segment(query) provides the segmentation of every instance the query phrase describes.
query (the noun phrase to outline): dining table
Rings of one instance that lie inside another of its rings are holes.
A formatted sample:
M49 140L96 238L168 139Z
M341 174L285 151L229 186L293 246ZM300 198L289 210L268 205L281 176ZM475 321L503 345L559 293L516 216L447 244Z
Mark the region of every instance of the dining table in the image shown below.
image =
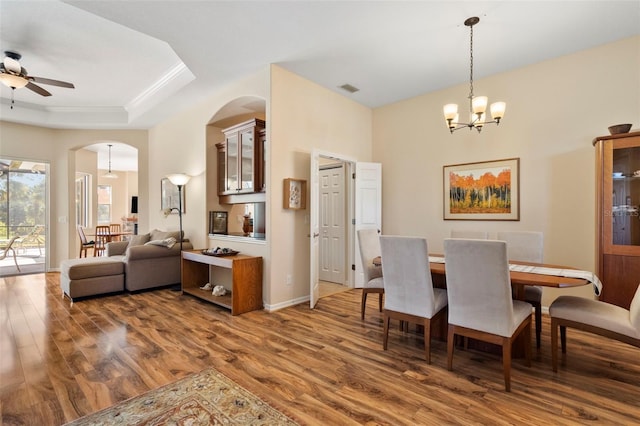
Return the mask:
M109 242L113 241L113 238L117 237L128 236L133 235L133 232L129 231L118 231L116 232L111 232L108 234L100 234L100 236L106 236L107 242ZM94 238L98 236L94 233L90 234L85 234L89 237L90 237Z
M519 300L524 300L525 286L529 285L556 288L567 288L578 287L592 284L595 295L599 295L602 289L602 284L596 275L590 272L571 267L549 264L514 261L509 261L510 276L514 299ZM440 254L430 254L429 258L431 275L434 287L446 288L446 278L445 257ZM512 356L517 357L523 356L525 341L517 338L513 345ZM490 352L495 352L495 349L482 342L476 342L471 347ZM383 259L379 256L373 259L374 266L381 267Z
M558 288L563 288L576 287L593 284L595 294L599 295L602 285L595 274L572 267L548 264L514 261L509 262L511 284L514 292L514 298L520 300L524 300L524 287L528 285ZM445 261L443 256L438 254L429 255L431 273L435 284L446 284L446 278ZM379 256L373 259L374 266L382 267L382 258Z

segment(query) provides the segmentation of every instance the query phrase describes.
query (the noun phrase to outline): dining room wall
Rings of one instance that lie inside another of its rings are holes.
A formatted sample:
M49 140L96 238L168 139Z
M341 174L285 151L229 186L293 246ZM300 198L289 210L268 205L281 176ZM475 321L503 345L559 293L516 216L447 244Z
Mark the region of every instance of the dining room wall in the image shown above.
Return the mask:
M487 95L490 102L500 100L507 102L505 117L499 126L487 125L481 133L464 129L450 134L443 117L442 105L457 102L463 112L468 88L465 69L461 70L459 85L378 108L373 111L373 160L381 162L383 171L383 229L386 234L417 235L427 237L432 252L443 252L443 241L453 229L482 229L494 234L498 230L532 230L545 232L544 262L595 271L595 150L591 143L595 137L608 134L607 126L620 123L633 123L634 128L640 128L640 37L634 37L518 69L474 80L475 95ZM502 159L520 158L520 221L464 221L443 219L443 166ZM546 290L542 304L547 305L558 295L568 290ZM573 292L588 297L594 293L586 286ZM475 65L478 76L482 69L479 60Z

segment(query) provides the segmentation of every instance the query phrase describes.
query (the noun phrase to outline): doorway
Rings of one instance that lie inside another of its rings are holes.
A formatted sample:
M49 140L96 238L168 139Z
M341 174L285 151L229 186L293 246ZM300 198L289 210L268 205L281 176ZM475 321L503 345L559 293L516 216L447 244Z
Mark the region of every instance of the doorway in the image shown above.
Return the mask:
M346 276L346 261L345 257L346 249L346 208L348 201L345 197L345 166L342 162L320 165L319 185L320 197L320 242L319 277L320 281L344 285Z
M0 159L0 239L6 244L13 241L7 255L0 263L0 276L5 276L44 273L47 268L47 260L48 244L47 239L49 202L48 195L49 165L38 161L10 159Z
M310 247L310 308L314 308L320 296L320 281L319 277L320 265L320 178L321 164L329 162L343 164L345 176L345 210L346 214L345 227L346 231L344 241L345 252L344 257L347 268L345 268L345 287L351 288L358 287L358 276L362 282L362 267L361 262L355 260L360 257L356 239L356 230L365 227L375 227L381 230L381 164L358 162L354 158L313 149L311 156L310 169L310 210L309 225Z

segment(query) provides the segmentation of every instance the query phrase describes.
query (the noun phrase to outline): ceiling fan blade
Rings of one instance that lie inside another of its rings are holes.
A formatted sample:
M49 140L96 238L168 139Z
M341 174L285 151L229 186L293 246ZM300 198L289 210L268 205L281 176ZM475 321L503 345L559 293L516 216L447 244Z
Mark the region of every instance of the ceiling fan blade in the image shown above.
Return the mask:
M38 83L68 88L75 88L75 87L72 83L56 80L44 78L31 76L27 76L28 79Z
M28 82L26 86L25 87L33 91L34 92L39 94L43 96L51 96L51 93L50 93L46 90L32 83L33 82Z

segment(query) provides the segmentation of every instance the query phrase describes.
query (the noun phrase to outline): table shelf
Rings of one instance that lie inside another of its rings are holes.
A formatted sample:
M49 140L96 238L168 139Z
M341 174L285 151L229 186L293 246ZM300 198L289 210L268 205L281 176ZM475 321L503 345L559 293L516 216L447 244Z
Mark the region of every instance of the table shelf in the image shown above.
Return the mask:
M263 308L262 297L262 258L239 254L234 256L219 257L204 255L201 250L182 251L182 292L230 310L232 315L237 315ZM228 269L231 273L231 289L227 288L228 293L223 296L213 296L211 290L201 290L200 287L208 283L215 287L215 270L211 270L211 266Z

